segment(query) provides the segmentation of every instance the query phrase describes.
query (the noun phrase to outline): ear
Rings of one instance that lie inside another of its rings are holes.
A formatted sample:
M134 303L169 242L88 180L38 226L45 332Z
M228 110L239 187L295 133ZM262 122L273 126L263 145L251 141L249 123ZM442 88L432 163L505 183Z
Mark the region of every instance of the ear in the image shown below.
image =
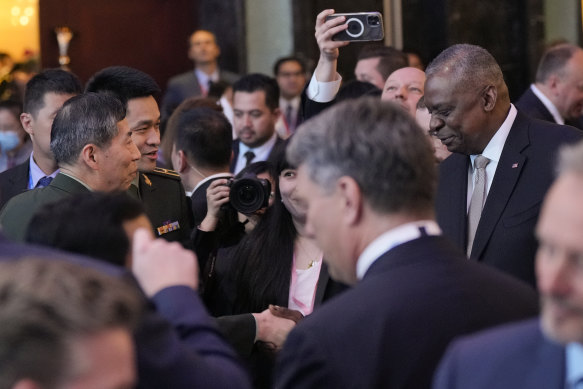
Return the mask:
M496 105L497 97L497 88L493 85L487 85L482 92L483 106L485 111L488 112L492 111Z
M27 133L32 136L34 135L33 130L33 125L34 119L30 113L22 113L20 116L20 121L22 125L22 126Z
M178 161L176 168L178 169L177 172L182 173L187 170L188 166L189 166L188 163L187 158L183 150L179 150L176 152L177 158L177 163Z
M360 222L363 214L363 199L362 192L357 182L352 177L344 176L337 180L337 193L341 202L342 214L343 220L349 225L354 225Z
M278 120L282 113L281 114L281 109L278 107L273 110L272 113L274 119L274 123L277 123Z
M561 80L560 79L556 74L551 74L547 79L546 83L545 84L554 96L558 96L560 94L559 87L558 89Z
M81 153L81 157L86 165L90 168L94 170L99 170L99 160L101 151L98 147L93 144L88 144L83 147Z

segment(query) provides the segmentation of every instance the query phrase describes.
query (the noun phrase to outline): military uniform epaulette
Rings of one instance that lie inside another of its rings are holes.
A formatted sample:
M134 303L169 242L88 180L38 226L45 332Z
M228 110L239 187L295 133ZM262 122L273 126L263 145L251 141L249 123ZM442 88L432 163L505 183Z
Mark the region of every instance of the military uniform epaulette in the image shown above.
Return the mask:
M140 172L145 175L152 175L161 176L167 178L171 178L175 180L180 181L181 179L179 175L176 171L157 167L153 169L155 170L145 172L145 171Z

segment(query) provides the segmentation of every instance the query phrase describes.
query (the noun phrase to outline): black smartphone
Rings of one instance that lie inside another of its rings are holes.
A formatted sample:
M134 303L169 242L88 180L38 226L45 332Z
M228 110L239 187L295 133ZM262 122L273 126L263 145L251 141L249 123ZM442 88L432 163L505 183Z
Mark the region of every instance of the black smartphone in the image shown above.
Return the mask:
M348 25L347 29L336 34L331 39L335 41L378 41L384 39L384 29L382 15L380 12L362 12L358 13L343 13L333 14L326 17L326 21L341 16L345 16L346 18L345 24Z

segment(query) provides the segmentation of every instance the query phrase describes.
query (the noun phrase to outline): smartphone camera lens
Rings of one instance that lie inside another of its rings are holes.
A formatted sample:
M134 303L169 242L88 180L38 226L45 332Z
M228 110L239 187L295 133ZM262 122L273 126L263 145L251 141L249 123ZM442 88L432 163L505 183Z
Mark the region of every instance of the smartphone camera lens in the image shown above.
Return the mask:
M348 35L354 38L358 38L359 37L363 34L364 30L364 26L362 21L356 18L350 18L346 23L348 26L346 32Z
M368 24L372 26L376 26L380 25L380 20L378 16L377 16L371 15L373 16L368 16L367 20Z

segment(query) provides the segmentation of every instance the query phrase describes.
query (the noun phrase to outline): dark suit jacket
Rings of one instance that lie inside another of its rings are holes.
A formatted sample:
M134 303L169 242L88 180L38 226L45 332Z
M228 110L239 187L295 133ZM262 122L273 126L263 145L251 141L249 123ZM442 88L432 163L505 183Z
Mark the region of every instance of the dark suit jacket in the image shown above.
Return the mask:
M169 117L175 108L183 101L190 97L201 96L202 92L194 70L190 70L190 71L180 74L171 78L168 82L166 92L163 98L161 108L161 113L163 118ZM219 70L219 80L232 84L239 79L239 75L223 70Z
M25 239L27 227L35 213L44 205L50 203L59 201L78 193L89 192L87 188L77 181L63 174L59 173L48 187L30 190L13 197L6 205L0 214L0 224L6 236L17 241L23 242Z
M535 286L534 269L534 258L537 245L533 232L536 224L542 201L555 176L554 172L558 148L563 144L576 142L581 139L581 133L573 128L531 119L519 111L505 144L482 214L477 230L472 250L471 257L491 266L495 267ZM465 250L467 243L467 184L469 156L454 153L440 164L439 182L436 200L437 220L444 233L459 247Z
M144 317L134 334L136 347L139 388L157 389L162 388L184 389L199 388L231 388L235 387L250 388L249 380L236 358L234 353L221 338L212 320L207 314L195 291L187 287L175 286L164 289L153 297L154 304L148 304ZM113 276L125 278L129 282L137 285L132 275L123 269L103 262L43 247L10 242L0 234L0 261L14 260L24 257L34 256L49 260L60 259L97 269Z
M514 105L522 112L533 118L555 123L555 120L552 115L544 105L540 99L535 95L529 87ZM583 129L583 116L576 120L566 120L564 123L580 129Z
M515 104L516 108L525 114L533 118L542 120L554 123L556 123L552 115L542 102L533 92L530 87L529 87L520 97Z
M140 198L145 207L146 213L154 228L154 232L155 236L159 236L169 241L177 241L185 244L190 241L190 236L193 227L192 212L190 202L181 183L179 175L173 171L157 168L150 172L140 172L140 181L139 186L140 194ZM163 227L178 221L180 227L179 229L168 232Z
M23 163L5 171L0 174L0 211L8 201L13 197L27 190L30 172L29 165L29 159Z
M271 162L275 164L282 158L287 144L285 140L284 140L278 136L274 145L268 157L267 161ZM233 148L232 146L233 153L233 157L230 166L230 171L233 172L236 166L239 154L239 150L240 140L236 138L233 142Z
M536 319L505 326L455 341L449 349L442 361L435 377L433 388L440 389L472 388L477 389L483 388L510 389L520 388L539 389L563 389L565 384L565 348L550 342L541 333L539 321Z
M395 247L378 258L367 271L363 279L350 289L327 303L301 322L290 334L279 356L276 372L276 387L281 389L292 388L426 388L430 385L433 372L448 344L454 337L494 325L535 315L537 311L537 298L535 292L527 286L499 272L469 261L442 236L425 236Z

